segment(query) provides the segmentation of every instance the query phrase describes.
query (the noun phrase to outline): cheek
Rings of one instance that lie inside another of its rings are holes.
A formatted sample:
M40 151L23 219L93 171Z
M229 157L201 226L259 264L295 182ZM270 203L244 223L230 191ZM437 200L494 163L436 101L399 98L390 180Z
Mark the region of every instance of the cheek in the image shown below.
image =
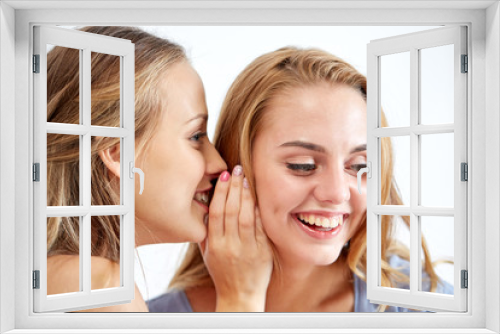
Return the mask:
M205 173L206 161L202 153L196 150L191 147L187 147L183 150L180 150L178 155L174 162L176 165L177 174L172 176L177 179L181 183L193 185L196 187L201 181ZM183 175L183 177L179 176Z
M360 225L365 214L367 208L366 197L366 192L364 191L360 195L356 186L356 189L352 190L350 199L349 203L351 208L351 223L352 221L351 234L355 233L358 229Z
M302 181L293 176L288 174L277 166L273 168L261 169L254 170L255 176L255 182L259 208L261 212L264 226L268 222L272 222L276 226L286 223L288 216L292 212L306 199L308 191Z

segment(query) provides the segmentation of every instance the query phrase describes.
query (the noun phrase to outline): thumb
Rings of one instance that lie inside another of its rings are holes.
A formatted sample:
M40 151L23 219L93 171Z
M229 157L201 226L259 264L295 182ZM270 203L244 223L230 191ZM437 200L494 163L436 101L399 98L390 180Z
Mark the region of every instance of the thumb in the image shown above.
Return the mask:
M206 252L208 248L208 232L207 235L205 239L199 243L199 247L202 255L204 258ZM204 223L208 230L208 215L205 215L204 219Z
M205 239L198 244L200 251L203 257L205 257L205 254L208 248L208 235Z

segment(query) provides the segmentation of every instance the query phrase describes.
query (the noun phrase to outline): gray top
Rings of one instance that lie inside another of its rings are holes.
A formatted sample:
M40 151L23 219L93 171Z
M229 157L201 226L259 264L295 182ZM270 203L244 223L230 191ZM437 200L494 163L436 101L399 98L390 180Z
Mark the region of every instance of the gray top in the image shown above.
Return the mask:
M147 302L150 312L193 312L191 305L184 291L182 290L172 290ZM379 305L370 303L366 296L367 290L366 282L354 275L354 312L376 312ZM409 274L409 263L394 255L390 260L391 267L401 269L399 270L407 275ZM445 281L437 285L436 293L449 294L453 294L453 287ZM386 312L413 312L414 310L401 307L390 306L386 308ZM429 291L431 283L423 281L429 276L424 272L422 275L423 283L423 290ZM397 288L409 289L408 283L398 284Z

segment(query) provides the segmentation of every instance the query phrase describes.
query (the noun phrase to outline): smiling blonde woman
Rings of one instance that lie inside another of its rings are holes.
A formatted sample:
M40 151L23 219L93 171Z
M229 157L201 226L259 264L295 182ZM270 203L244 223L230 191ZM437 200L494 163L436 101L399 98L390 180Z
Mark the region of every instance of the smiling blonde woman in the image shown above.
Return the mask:
M229 166L242 165L261 212L262 223L274 249L274 268L261 311L278 312L336 312L409 311L408 309L370 304L366 297L366 179L363 179L361 195L357 192L356 179L357 171L366 166L366 78L345 61L323 51L311 49L284 48L258 57L239 75L227 93L216 130L215 145ZM171 283L172 292L158 298L150 304L153 311L213 311L215 303L211 279L196 244L191 246L182 265ZM408 285L408 250L397 242L392 233L395 222L386 216L383 220L381 259L382 263L382 285L403 288ZM382 204L401 204L392 172L391 141L383 139L382 144ZM451 289L447 284L441 283L433 268L425 243L423 244L425 258L424 283L426 290L442 292ZM184 304L178 308L170 307L174 299L184 299Z

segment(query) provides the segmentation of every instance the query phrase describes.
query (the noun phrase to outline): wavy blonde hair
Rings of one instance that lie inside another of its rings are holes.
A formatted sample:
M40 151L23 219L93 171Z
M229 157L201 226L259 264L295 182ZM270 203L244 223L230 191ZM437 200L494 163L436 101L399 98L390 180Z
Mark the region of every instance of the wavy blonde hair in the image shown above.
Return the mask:
M238 76L228 91L222 107L216 130L214 143L230 170L237 164L241 164L255 196L254 177L251 167L251 155L253 142L262 127L263 116L270 102L274 98L290 88L313 85L324 82L346 85L357 90L366 101L367 84L366 77L345 61L324 51L313 49L300 49L288 47L258 57ZM382 216L381 247L381 286L394 287L397 282L408 281L408 277L397 268L392 268L389 264L389 259L393 254L409 261L409 251L393 237L395 223L390 216ZM197 286L213 285L197 244L191 244L181 265L170 284L169 288L184 289ZM402 203L396 183L393 177L393 167L392 148L390 138L381 138L381 204L401 205ZM343 252L350 270L362 279L366 281L366 250L367 246L366 235L366 211L362 223ZM438 277L435 272L424 239L421 240L425 259L425 268L431 282L431 291L435 291L438 281ZM383 126L387 126L386 118L382 112L381 122ZM405 224L409 227L409 217L401 217ZM380 310L386 310L383 305Z
M158 87L167 69L175 64L187 60L182 47L167 40L154 36L136 27L103 27L93 26L80 29L81 31L131 40L135 45L135 122L136 156L145 150L147 143L152 137L162 117L162 108L166 97L159 94ZM55 47L47 54L47 122L79 124L79 88L80 84L79 63L79 50L59 47ZM79 136L47 134L47 206L66 206L79 205ZM91 125L120 127L120 57L104 54L92 53L91 60ZM100 151L111 148L120 144L120 138L92 137L91 148L91 171L92 175L91 200L92 205L120 205L118 179L109 175L108 170L98 155ZM92 216L91 248L92 256L101 256L115 262L119 262L120 246L120 216ZM47 242L48 256L61 254L74 255L79 253L79 217L54 217L47 220Z

